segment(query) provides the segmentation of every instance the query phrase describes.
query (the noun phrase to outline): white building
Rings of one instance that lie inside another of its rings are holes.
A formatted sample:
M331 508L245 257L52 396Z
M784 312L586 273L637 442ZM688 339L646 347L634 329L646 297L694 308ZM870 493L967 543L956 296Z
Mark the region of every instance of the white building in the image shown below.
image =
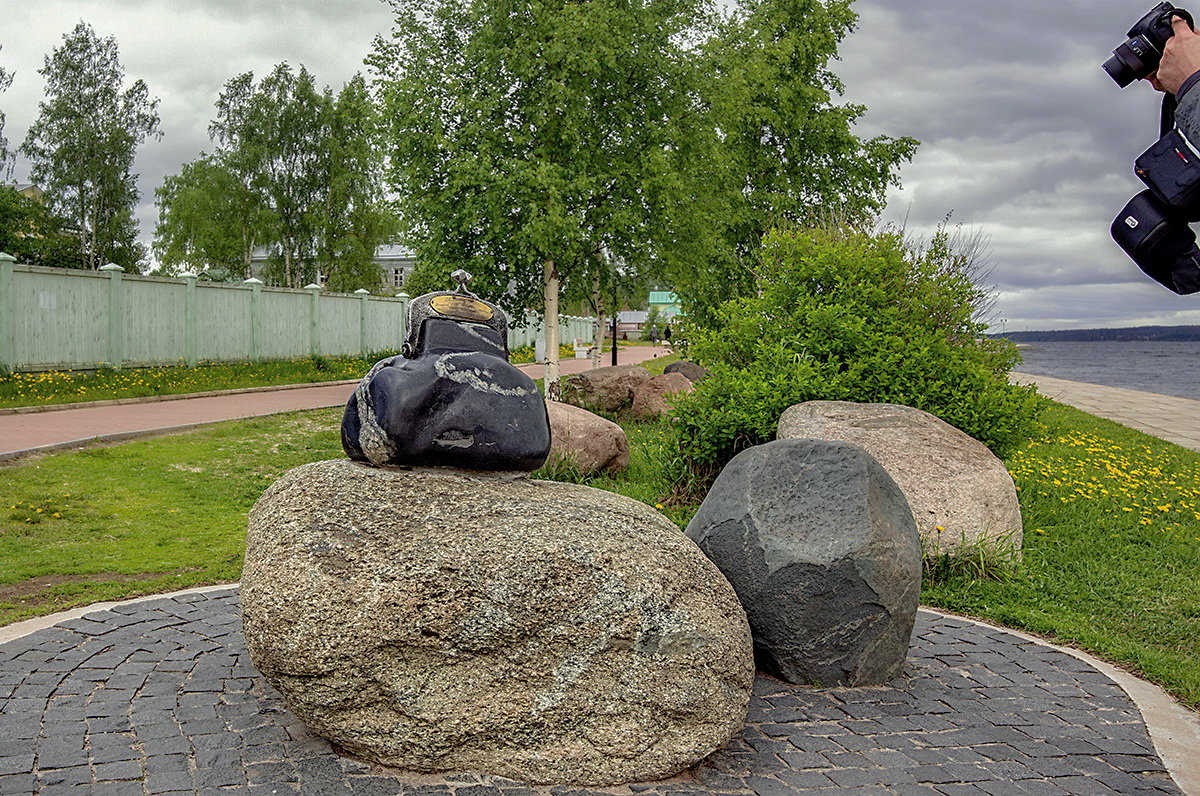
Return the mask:
M374 261L382 271L381 281L383 285L399 290L416 265L415 256L405 248L397 245L385 245L377 247ZM256 247L250 256L250 275L258 278L270 255L265 247ZM322 275L319 281L323 285L326 277Z

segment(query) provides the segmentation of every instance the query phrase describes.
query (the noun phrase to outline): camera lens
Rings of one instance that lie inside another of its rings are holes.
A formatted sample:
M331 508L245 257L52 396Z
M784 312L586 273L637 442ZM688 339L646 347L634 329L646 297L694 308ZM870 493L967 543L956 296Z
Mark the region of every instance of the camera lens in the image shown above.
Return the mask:
M1124 88L1136 80L1137 76L1136 72L1117 55L1115 54L1104 62L1102 67L1117 84L1120 88Z
M1158 51L1145 36L1138 36L1127 41L1113 51L1113 56L1103 64L1103 68L1122 89L1136 80L1146 77L1156 69L1161 56Z

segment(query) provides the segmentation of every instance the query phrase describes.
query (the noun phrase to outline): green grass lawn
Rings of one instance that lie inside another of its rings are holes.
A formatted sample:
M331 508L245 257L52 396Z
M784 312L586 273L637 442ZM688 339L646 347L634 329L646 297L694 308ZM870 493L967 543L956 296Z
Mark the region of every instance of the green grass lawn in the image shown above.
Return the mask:
M1056 403L1044 414L1045 431L1018 451L1008 462L1020 495L1025 533L1023 564L1014 575L998 580L975 580L961 577L923 586L922 601L928 604L1044 635L1087 650L1165 686L1186 704L1200 708L1200 454Z
M15 407L181 394L243 388L343 380L359 378L379 359L389 354L381 353L362 357L316 357L258 362L223 363L147 368L102 368L92 371L56 371L0 374L0 407Z
M1045 635L1078 646L1160 683L1188 705L1200 707L1200 455L1065 407L1054 406L1047 412L1045 430L1008 462L1020 489L1026 531L1024 564L1001 580L974 580L959 576L924 585L923 603ZM341 409L329 409L219 424L184 434L53 455L0 468L0 624L100 600L115 599L239 579L247 510L265 487L285 470L306 462L342 456L337 435ZM666 423L625 423L631 446L631 467L619 476L591 479L592 486L623 493L658 508L683 527L696 507L662 504L667 488L661 465L672 432ZM653 361L656 371L671 361Z
M222 390L343 380L360 378L380 359L394 354L380 351L364 357L304 357L299 359L136 368L101 368L90 371L57 371L0 373L0 408L5 408L194 393ZM512 351L511 361L515 364L531 363L534 358L534 346L526 346ZM559 353L563 360L574 358L574 349L564 345ZM622 342L618 348L634 345ZM612 351L609 343L603 351Z

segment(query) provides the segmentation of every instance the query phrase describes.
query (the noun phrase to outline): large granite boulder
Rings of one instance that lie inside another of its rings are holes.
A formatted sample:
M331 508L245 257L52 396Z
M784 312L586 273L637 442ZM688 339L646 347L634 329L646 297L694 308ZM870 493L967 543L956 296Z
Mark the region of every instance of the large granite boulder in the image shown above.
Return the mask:
M603 472L615 473L625 469L630 461L627 437L620 425L579 407L559 402L547 401L546 406L548 411L551 433L551 446L547 463L551 465L566 463L587 475Z
M667 365L664 369L664 373L679 373L694 383L702 380L708 377L709 373L707 369L696 363L685 360L680 360Z
M593 411L616 413L630 407L638 387L651 378L649 371L639 365L621 365L598 368L569 376L561 381L561 401Z
M781 417L777 434L778 438L812 438L847 441L865 448L888 472L907 497L926 555L954 554L971 548L998 556L1020 556L1023 537L1020 507L1013 480L1002 462L986 446L933 415L909 406L816 401L791 406Z
M246 641L254 663L306 725L353 754L381 763L424 772L474 770L536 783L604 784L666 777L698 762L741 731L754 678L749 633L738 599L721 574L671 522L638 501L582 486L538 481L508 473L378 468L340 459L293 468L270 487L251 511L241 595Z
M635 393L630 412L634 418L641 420L651 420L665 416L672 408L675 395L691 392L695 389L693 383L685 376L679 373L665 373L651 378L639 386Z
M861 448L847 443L812 440L782 440L751 448L734 457L719 476L686 531L730 580L748 614L759 668L792 683L821 686L882 684L901 672L919 601L921 560L919 540L904 495L878 463Z

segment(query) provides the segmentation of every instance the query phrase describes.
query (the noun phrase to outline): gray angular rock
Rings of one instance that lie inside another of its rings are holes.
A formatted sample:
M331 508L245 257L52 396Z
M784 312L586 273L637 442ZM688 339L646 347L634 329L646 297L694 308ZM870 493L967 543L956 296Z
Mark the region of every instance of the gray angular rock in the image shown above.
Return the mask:
M922 552L909 508L896 484L864 449L848 443L814 440L782 440L744 450L725 466L686 531L730 580L748 615L760 669L793 683L825 686L882 684L898 674L903 666L919 601Z
M664 369L664 373L679 373L694 383L702 380L708 377L709 373L703 366L687 360L682 360L669 364Z
M621 365L598 368L569 376L561 381L561 401L592 411L615 413L630 407L637 389L652 377L647 369L637 365Z
M635 419L648 420L664 417L673 406L675 395L688 393L695 389L693 383L685 376L679 373L665 373L651 378L639 386L635 393L631 408L631 414Z
M888 472L908 499L926 555L954 554L964 548L977 548L996 556L1019 557L1023 539L1020 505L1013 481L1004 464L986 446L930 413L902 405L815 401L792 406L781 415L777 438L812 438L847 441L865 448Z
M290 470L268 489L251 511L241 595L246 641L254 663L308 727L355 754L384 764L420 771L474 770L537 783L605 784L666 777L697 763L743 727L754 675L749 630L735 594L720 573L671 522L638 501L587 487L534 480L512 474L437 469L404 471L341 460L315 463Z
M584 474L594 474L602 471L612 473L624 470L630 462L627 436L620 425L579 407L555 401L546 401L551 432L551 445L547 464L568 463Z

